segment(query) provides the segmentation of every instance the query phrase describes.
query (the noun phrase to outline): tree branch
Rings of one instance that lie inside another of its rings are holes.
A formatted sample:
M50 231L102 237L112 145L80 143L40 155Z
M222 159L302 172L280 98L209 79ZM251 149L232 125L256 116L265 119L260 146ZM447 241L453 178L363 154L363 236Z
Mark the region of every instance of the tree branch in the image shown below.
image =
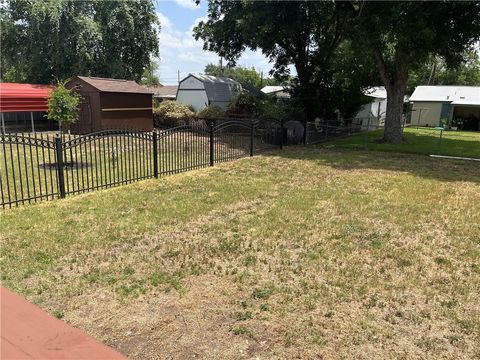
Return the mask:
M379 71L381 77L387 90L391 88L392 86L392 82L388 75L388 72L386 68L385 62L381 53L379 49L375 47L375 48L372 49L372 53L374 61Z

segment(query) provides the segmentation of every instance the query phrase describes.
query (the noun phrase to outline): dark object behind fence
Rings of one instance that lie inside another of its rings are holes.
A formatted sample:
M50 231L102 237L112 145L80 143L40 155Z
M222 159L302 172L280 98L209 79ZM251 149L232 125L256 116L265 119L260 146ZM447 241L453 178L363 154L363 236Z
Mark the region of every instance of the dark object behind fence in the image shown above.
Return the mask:
M261 151L281 147L283 143L284 133L281 122L270 120L224 119L201 119L184 125L160 131L145 132L122 130L107 130L80 136L43 134L0 134L0 180L1 206L5 208L47 199L61 198L71 195L130 183L136 181L214 165L216 163L253 155Z

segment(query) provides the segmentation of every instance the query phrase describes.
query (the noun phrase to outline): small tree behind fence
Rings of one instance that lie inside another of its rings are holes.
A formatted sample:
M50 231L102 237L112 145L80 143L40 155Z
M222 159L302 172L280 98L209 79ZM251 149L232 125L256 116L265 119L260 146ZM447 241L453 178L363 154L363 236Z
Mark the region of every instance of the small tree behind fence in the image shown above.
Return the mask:
M65 82L58 81L56 86L49 95L48 102L48 108L47 117L51 120L56 121L59 125L59 131L62 132L62 125L69 126L77 122L79 115L79 106L81 102L81 96L73 92L72 90L65 88Z

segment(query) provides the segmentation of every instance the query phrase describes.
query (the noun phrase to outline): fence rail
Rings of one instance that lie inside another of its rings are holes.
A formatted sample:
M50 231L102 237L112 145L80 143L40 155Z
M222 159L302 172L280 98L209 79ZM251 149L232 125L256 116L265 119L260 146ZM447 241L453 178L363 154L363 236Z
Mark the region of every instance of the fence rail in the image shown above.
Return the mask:
M37 134L0 134L0 179L1 207L6 208L28 203L33 203L125 184L144 179L153 178L214 165L216 163L253 155L261 151L281 147L283 136L282 123L271 120L219 119L215 120L200 119L185 125L159 131L145 132L118 130L102 131L80 136L36 133Z
M365 129L365 127L358 123L349 122L343 124L339 124L336 122L306 122L306 132L305 136L306 140L306 144L315 144L329 141L336 138L341 137L348 136L353 134L358 133Z

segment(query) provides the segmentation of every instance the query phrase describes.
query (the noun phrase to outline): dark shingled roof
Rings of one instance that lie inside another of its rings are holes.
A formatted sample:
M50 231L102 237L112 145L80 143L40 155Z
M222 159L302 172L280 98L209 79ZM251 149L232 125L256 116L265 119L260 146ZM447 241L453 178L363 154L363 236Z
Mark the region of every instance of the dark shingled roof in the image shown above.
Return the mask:
M94 77L90 77L78 76L78 78L84 81L97 89L102 92L110 92L133 93L137 93L152 94L152 91L143 86L139 85L135 81L119 79L104 78Z

